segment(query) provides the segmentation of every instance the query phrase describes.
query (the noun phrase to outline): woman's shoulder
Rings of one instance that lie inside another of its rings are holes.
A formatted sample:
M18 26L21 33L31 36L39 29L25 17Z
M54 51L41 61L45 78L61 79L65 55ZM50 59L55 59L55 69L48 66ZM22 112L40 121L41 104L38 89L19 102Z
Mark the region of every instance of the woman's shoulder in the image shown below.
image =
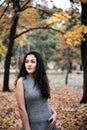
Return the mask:
M18 77L17 84L23 84L23 81L24 77L20 77L19 79Z
M21 83L25 80L27 79L26 75L25 77L22 77L18 78L17 83Z
M22 82L22 77L21 77L19 78L18 79L16 85L16 90L19 90L20 91L23 85Z
M19 79L18 77L17 83L18 83L22 82L22 77L20 77Z

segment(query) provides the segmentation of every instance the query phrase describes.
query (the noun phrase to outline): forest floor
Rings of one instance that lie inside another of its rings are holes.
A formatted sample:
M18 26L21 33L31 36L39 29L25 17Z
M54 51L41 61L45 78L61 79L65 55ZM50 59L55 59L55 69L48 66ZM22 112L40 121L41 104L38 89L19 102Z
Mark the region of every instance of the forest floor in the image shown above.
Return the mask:
M87 104L80 104L80 101L82 97L82 88L77 88L70 86L66 85L62 85L57 87L57 83L56 85L52 83L50 84L51 90L51 99L49 100L49 104L56 110L58 114L57 123L58 130L87 130ZM21 128L21 122L18 110L17 103L15 97L15 88L12 81L10 84L10 87L12 91L13 92L2 92L2 82L0 82L0 116L0 130L20 130Z

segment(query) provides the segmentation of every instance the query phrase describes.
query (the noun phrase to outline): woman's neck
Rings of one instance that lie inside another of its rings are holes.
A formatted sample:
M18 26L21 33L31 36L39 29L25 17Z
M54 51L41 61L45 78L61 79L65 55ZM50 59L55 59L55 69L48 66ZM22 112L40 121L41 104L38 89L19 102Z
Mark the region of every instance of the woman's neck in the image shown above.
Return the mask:
M32 73L34 74L29 74L29 77L35 77L36 75L36 73Z

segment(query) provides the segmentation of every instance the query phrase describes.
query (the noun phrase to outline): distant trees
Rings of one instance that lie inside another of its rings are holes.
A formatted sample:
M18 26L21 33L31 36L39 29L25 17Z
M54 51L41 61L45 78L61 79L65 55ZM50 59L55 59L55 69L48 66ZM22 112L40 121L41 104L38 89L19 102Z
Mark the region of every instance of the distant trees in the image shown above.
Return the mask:
M7 23L8 23L8 30L11 30L9 31L8 48L5 61L4 68L5 71L4 72L3 90L4 91L10 91L9 86L9 73L11 60L13 48L15 40L18 38L19 41L22 39L17 37L19 37L23 35L23 34L28 32L28 33L33 30L40 29L47 29L49 26L46 25L46 21L44 26L44 24L41 25L43 26L39 26L41 22L40 20L39 19L38 10L40 10L48 13L53 14L51 13L55 10L51 11L49 10L51 9L47 9L43 7L40 7L36 5L36 7L34 7L32 1L30 0L16 0L12 1L6 0L7 1L2 1L1 5L0 6L0 10L1 12L0 17L1 21L0 21L1 23L0 24L3 24L3 20L4 16L8 17L6 18L4 22ZM10 20L9 24L8 22ZM43 24L44 22L44 21L42 22Z
M53 62L55 60L54 57L56 50L56 46L60 46L61 45L61 41L60 37L59 37L57 32L54 31L49 29L50 30L41 30L35 31L34 36L35 37L31 37L31 43L32 41L30 48L30 50L35 50L39 51L42 55L44 59L46 65L48 64L46 63L52 60Z
M11 59L13 47L15 42L15 40L17 44L22 39L18 37L22 36L25 33L29 34L32 30L43 29L50 29L55 30L58 32L60 32L65 40L65 43L71 46L73 45L78 46L80 45L80 40L81 42L81 54L83 67L84 75L83 80L84 78L84 83L83 97L81 102L83 103L87 103L87 44L87 28L86 30L87 24L87 5L86 0L82 0L81 3L82 10L81 15L81 23L79 22L80 20L80 15L75 9L71 9L68 11L64 11L56 9L49 9L45 7L39 6L40 5L33 6L33 4L31 0L15 0L11 1L9 0L5 0L7 1L3 1L0 6L0 13L1 11L0 18L0 27L4 26L6 23L6 28L2 29L3 32L1 33L1 27L0 29L1 39L5 38L4 37L4 32L9 34L8 39L9 37L8 44L8 48L6 56L5 64L4 69L5 69L4 74L4 80L3 87L3 91L10 91L8 82L9 80L9 72ZM54 51L58 38L52 37L54 38L53 41L44 40L47 39L46 35L41 33L38 32L36 37L37 43L35 43L35 39L31 41L33 41L32 48L34 48L33 44L34 45L38 43L38 48L42 46L41 44L44 44L43 46L45 46L45 44L46 42L46 47L50 46L49 45L50 42L52 47L53 48L49 48L50 50L50 52L54 53ZM48 19L47 15L48 13L50 17L52 14L52 17ZM47 55L49 56L49 53L45 50L44 50ZM40 39L37 38L39 38L38 36L40 35ZM54 42L55 40L55 44L51 43ZM74 26L77 24L78 24L78 26ZM3 41L0 41L0 45L1 43ZM75 17L76 15L76 19L74 19ZM73 3L73 0L69 0L72 1ZM43 12L47 13L45 14ZM42 41L43 41L45 42L43 43ZM42 48L45 49L45 47ZM47 57L46 61L48 59ZM82 27L81 25L82 23ZM41 38L41 42L40 40Z
M0 8L1 13L0 17L2 21L1 25L2 24L3 26L3 18L5 14L7 18L6 20L5 18L5 23L9 23L8 22L10 18L12 21L7 25L9 25L9 29L10 31L9 35L8 48L5 61L4 68L5 69L4 74L3 89L3 91L10 91L9 86L9 75L10 65L12 54L14 43L14 42L17 36L18 38L21 34L18 36L17 33L18 33L17 30L18 25L21 26L22 26L21 28L24 28L26 29L27 23L31 22L30 21L25 23L26 26L24 27L23 26L24 25L21 25L18 24L21 22L21 24L22 24L23 21L24 20L20 21L19 20L20 17L23 17L22 14L23 16L22 12L26 11L30 3L30 6L33 4L29 1L31 0L23 1L18 0L20 1L17 0L13 1L6 0L8 1L3 1ZM32 21L32 23L31 26L33 23ZM7 19L8 21L6 21ZM36 14L35 15L36 17Z
M81 29L80 26L79 27L78 30L79 30L79 32L81 31L81 33L80 33L81 35L80 36L81 36L81 60L82 60L82 67L83 67L83 97L82 96L81 103L87 103L87 0L82 0L80 1L80 0L75 0L75 1L74 0L69 0L74 3L74 2L81 2L81 9L82 11L81 11ZM79 30L80 27L80 30Z

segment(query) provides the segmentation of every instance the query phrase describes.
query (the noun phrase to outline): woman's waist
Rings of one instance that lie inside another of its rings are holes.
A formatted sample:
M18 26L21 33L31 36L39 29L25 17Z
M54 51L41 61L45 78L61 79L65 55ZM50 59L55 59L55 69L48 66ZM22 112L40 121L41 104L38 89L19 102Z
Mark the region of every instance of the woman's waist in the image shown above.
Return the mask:
M33 102L34 101L27 103L27 108L28 112L32 113L38 111L36 112L43 111L50 111L50 108L47 101L35 101Z
M52 112L50 108L48 106L47 108L43 108L42 110L42 108L36 109L34 111L34 109L30 111L29 109L28 111L28 115L30 120L35 121L33 120L38 121L44 121L49 119L49 118L52 114Z

